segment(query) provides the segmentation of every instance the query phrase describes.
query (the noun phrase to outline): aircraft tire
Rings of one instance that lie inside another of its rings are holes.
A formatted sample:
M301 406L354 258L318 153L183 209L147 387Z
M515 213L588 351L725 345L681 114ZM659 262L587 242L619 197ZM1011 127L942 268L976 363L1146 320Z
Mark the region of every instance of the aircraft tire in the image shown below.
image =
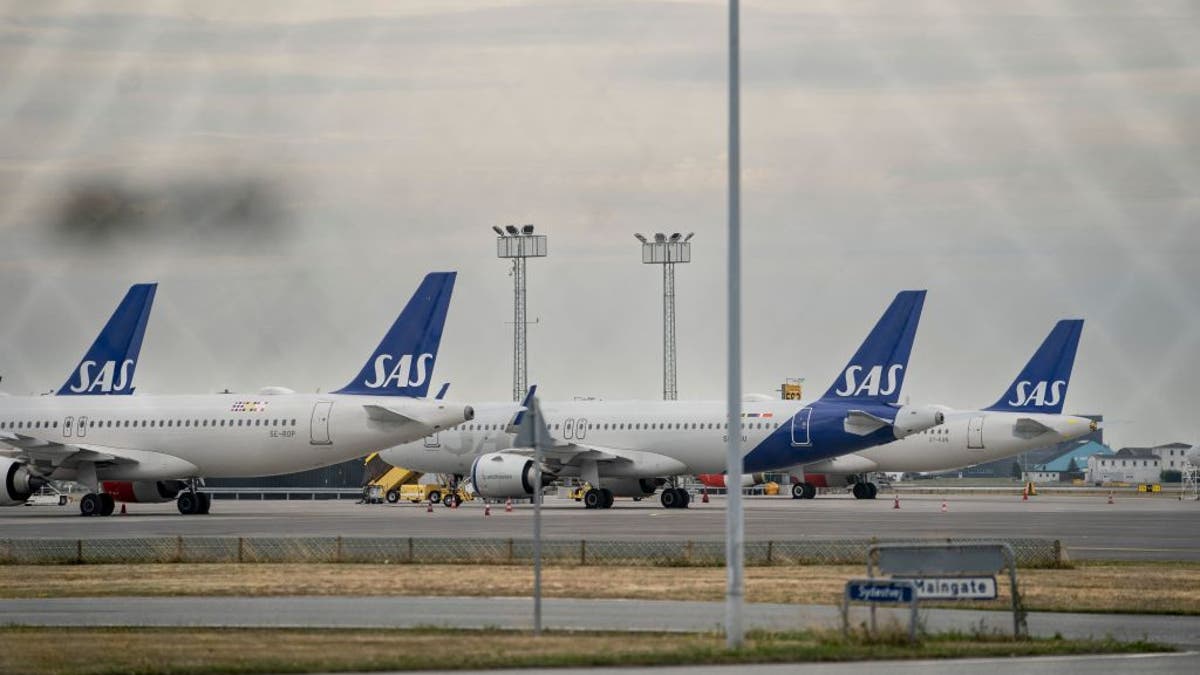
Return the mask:
M608 509L612 508L614 503L614 496L611 490L602 487L600 491L604 500L601 508Z
M593 488L584 493L583 501L586 509L595 509L604 508L605 500L603 493L599 489Z
M792 498L795 499L803 499L804 497L806 483L796 483L791 486Z
M663 489L660 499L662 506L669 509L673 508L677 508L678 495L674 488Z
M857 482L853 484L852 491L854 497L859 500L869 499L869 489L866 483Z
M89 517L99 515L102 510L102 505L98 494L92 493L84 495L80 502L80 510L81 516Z
M199 509L198 514L207 515L210 513L212 502L212 495L207 493L196 493L199 500Z
M100 515L105 516L111 516L115 510L115 500L111 494L105 493L100 493L99 496L101 507Z
M184 515L195 515L199 513L200 506L198 496L195 492L185 491L178 496L176 501L179 512Z
M817 487L809 483L803 483L804 488L803 497L805 499L814 499L817 493Z
M866 483L868 490L868 494L866 498L872 500L876 499L878 493L878 489L877 485L872 482Z
M677 488L680 498L679 508L685 509L689 507L691 499L690 494L686 489L681 488Z

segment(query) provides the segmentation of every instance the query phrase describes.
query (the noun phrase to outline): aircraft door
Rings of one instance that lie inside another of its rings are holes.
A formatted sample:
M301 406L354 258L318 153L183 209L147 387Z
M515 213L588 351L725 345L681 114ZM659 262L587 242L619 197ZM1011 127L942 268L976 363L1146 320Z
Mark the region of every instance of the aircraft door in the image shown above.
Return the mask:
M983 437L983 433L984 416L977 416L970 419L968 425L967 436L968 440L967 445L968 449L984 449Z
M440 449L441 445L440 446L439 432L435 432L435 433L424 438L424 447L427 449Z
M82 438L86 436L88 420L88 416L80 416L78 419L77 436Z
M585 438L588 427L588 423L586 419L582 418L578 420L576 428L576 438L581 440Z
M312 412L310 428L311 437L310 444L317 445L328 445L332 444L330 433L330 424L331 410L333 403L332 401L320 401L315 404Z
M792 417L792 446L811 446L810 427L812 408L806 407Z
M563 421L563 439L572 439L574 436L574 430L575 420L570 418Z
M63 424L63 437L70 437L72 434L72 429L73 417L69 416L64 419Z

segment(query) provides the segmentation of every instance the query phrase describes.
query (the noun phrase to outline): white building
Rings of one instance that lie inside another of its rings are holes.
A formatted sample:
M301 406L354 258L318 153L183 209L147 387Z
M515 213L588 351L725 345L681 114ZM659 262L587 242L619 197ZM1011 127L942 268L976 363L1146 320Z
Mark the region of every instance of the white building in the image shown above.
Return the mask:
M1155 452L1155 448L1123 448L1114 453L1098 454L1089 457L1087 468L1087 483L1100 484L1110 482L1122 482L1130 484L1144 484L1160 483L1163 464L1161 457Z

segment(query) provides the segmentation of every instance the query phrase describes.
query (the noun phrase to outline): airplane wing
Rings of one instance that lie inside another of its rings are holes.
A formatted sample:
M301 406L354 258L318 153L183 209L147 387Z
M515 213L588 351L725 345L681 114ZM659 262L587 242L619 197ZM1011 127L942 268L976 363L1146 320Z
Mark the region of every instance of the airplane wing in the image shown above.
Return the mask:
M0 442L12 449L3 453L10 457L26 461L41 471L48 473L58 468L70 468L86 463L107 467L118 466L140 467L150 472L174 475L182 477L196 475L199 469L191 463L174 456L150 451L119 448L87 443L74 444L62 443L17 433L0 433Z
M861 410L849 410L844 420L844 428L847 433L863 436L867 435L881 428L893 425L893 421L872 414Z
M648 473L656 475L679 475L687 472L687 466L678 460L657 453L616 448L576 442L564 443L557 442L554 446L543 450L543 458L549 464L561 466L579 465L588 460L600 463L619 464L623 463L636 466L639 473ZM533 448L511 448L501 452L531 457L535 454Z

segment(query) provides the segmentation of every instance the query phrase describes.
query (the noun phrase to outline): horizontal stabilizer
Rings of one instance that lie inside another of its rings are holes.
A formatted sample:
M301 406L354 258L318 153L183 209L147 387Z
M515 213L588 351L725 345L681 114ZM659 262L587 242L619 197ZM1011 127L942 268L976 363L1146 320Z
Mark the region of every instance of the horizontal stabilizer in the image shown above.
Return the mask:
M865 436L881 428L892 426L892 421L886 419L861 410L852 410L848 412L844 421L844 428L847 433L853 434L861 436Z
M1026 437L1030 437L1040 435L1044 433L1056 431L1053 428L1032 418L1023 417L1018 419L1014 426L1014 431L1019 435Z
M380 405L372 404L363 405L364 410L367 412L368 418L374 421L397 424L416 423L431 427L435 426L434 422L422 419L409 413L401 413L392 409Z

